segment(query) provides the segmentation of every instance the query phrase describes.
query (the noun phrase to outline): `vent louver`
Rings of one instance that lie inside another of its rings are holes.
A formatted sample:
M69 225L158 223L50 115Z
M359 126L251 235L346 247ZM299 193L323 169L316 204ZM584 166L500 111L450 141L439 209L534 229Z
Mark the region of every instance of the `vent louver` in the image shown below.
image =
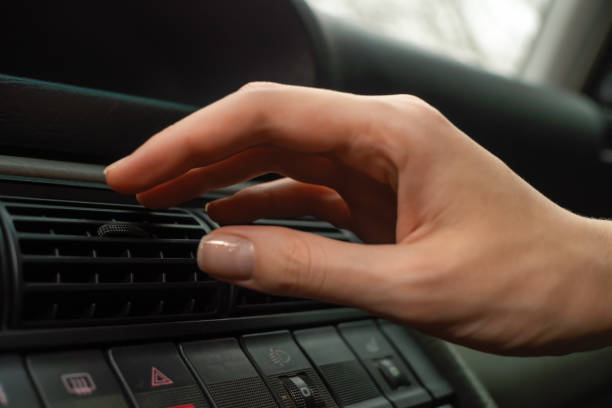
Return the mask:
M308 299L294 298L290 297L274 296L243 288L237 287L234 290L232 313L236 315L246 315L265 314L309 310L332 307L332 305ZM276 226L280 226L320 235L334 239L349 242L357 242L357 240L350 232L339 229L330 224L311 217L304 217L299 219L261 219L254 222L255 225Z
M14 250L17 255L13 283L13 324L22 327L58 326L202 318L218 315L227 301L227 285L215 281L198 270L195 258L199 239L210 229L205 223L186 210L148 211L136 206L29 199L0 198L0 207L8 234L13 236ZM101 232L112 230L112 234L105 235Z
M261 219L254 222L255 225L281 226L315 234L338 240L350 242L354 240L351 234L347 231L339 229L328 223L309 217L304 217L300 219Z
M332 305L308 299L294 298L290 297L274 296L252 290L239 287L235 287L233 307L233 313L237 315L255 315L260 314L283 313L318 309L332 307Z

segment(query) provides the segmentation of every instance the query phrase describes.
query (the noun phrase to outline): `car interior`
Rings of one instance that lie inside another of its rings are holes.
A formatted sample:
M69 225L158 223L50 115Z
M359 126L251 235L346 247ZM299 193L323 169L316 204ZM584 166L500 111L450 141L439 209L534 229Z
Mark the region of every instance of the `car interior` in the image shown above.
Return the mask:
M132 197L115 193L105 184L104 166L128 154L159 130L255 79L320 87L361 94L415 94L437 108L460 128L553 201L577 213L595 218L612 218L612 42L608 39L612 10L608 1L594 1L553 36L545 31L531 55L542 64L547 54L549 83L502 76L416 47L325 14L304 0L273 0L88 2L63 0L52 2L9 2L0 14L0 32L4 38L0 74L0 407L158 407L162 408L241 407L350 407L354 408L413 407L603 407L612 404L612 351L607 349L548 357L503 357L457 346L355 309L306 299L267 295L214 280L196 266L196 252L200 237L219 227L204 211L206 203L275 177L270 175L213 191L168 210L148 210ZM296 219L260 219L254 224L282 226L359 244L357 235L307 215ZM580 71L580 78L566 74Z

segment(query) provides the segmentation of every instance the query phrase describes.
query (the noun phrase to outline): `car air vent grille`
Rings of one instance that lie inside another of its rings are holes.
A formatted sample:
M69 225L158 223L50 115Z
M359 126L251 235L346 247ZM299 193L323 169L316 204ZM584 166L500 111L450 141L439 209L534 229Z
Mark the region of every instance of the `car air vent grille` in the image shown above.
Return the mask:
M305 310L311 310L320 308L331 307L332 305L307 299L287 297L273 296L255 291L242 288L235 288L232 309L232 313L236 315L243 315L264 314ZM254 222L255 225L281 226L315 234L338 240L349 242L357 242L357 240L350 232L339 229L330 224L311 217L304 217L297 219L261 219Z
M235 287L233 307L232 313L236 315L252 315L259 314L282 313L316 309L332 307L332 305L321 302L305 299L288 297L274 296L259 292L239 287Z
M254 222L255 225L261 225L280 226L317 234L323 236L330 238L349 242L354 240L351 234L347 231L339 229L328 223L309 217L305 217L298 219L261 219Z
M85 203L53 200L19 199L2 197L0 201L0 209L9 238L16 253L13 278L14 296L12 324L19 327L60 326L202 318L216 316L224 311L222 305L227 303L228 285L213 280L198 270L195 259L199 239L210 230L204 221L185 210L148 211L138 206Z

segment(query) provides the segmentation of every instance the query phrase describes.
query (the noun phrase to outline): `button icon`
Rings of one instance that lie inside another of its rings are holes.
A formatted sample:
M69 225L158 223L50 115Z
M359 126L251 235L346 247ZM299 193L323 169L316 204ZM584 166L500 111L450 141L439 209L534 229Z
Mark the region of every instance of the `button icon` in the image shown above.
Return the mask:
M167 385L170 385L174 383L172 379L171 379L154 366L152 366L151 375L151 387L155 387Z
M273 347L269 349L268 356L271 362L280 367L283 367L291 361L291 357L289 353L282 349L278 348L273 348Z
M377 341L375 337L371 337L367 342L365 345L366 350L371 353L375 353L379 351L381 349L380 348Z
M4 389L1 383L0 385L0 406L3 407L8 407L8 398Z
M65 388L68 393L80 396L90 395L96 390L96 386L90 374L85 372L80 373L74 373L64 374L60 377L63 384Z

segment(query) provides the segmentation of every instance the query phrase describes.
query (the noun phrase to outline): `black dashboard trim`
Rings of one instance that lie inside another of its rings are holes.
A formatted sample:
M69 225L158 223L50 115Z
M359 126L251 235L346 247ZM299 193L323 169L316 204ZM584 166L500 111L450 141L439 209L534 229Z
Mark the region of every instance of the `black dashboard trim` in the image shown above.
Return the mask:
M10 312L14 303L14 294L18 292L14 285L15 277L9 272L16 270L16 265L19 265L18 252L14 240L6 239L7 236L11 236L13 227L8 221L6 210L3 204L0 204L0 271L2 271L0 294L3 300L2 305L2 312L0 315L2 318L1 325L3 329L7 328L9 324Z
M17 344L20 351L38 349L51 350L51 349L91 347L100 344L110 345L134 342L161 341L176 341L176 339L203 339L215 337L231 336L237 334L316 326L362 319L370 316L365 311L349 308L335 308L331 309L276 314L261 316L236 317L195 321L178 321L162 323L66 328L11 330L0 332L0 351L15 351Z
M10 307L9 309L10 301L9 280L6 272L12 269L8 262L8 253L15 253L8 248L4 248L9 244L5 244L8 240L5 239L5 232L6 226L1 220L0 223L0 328L5 329L6 327L6 323L9 313ZM0 206L0 219L5 221L6 217L1 214L4 210L4 208Z

